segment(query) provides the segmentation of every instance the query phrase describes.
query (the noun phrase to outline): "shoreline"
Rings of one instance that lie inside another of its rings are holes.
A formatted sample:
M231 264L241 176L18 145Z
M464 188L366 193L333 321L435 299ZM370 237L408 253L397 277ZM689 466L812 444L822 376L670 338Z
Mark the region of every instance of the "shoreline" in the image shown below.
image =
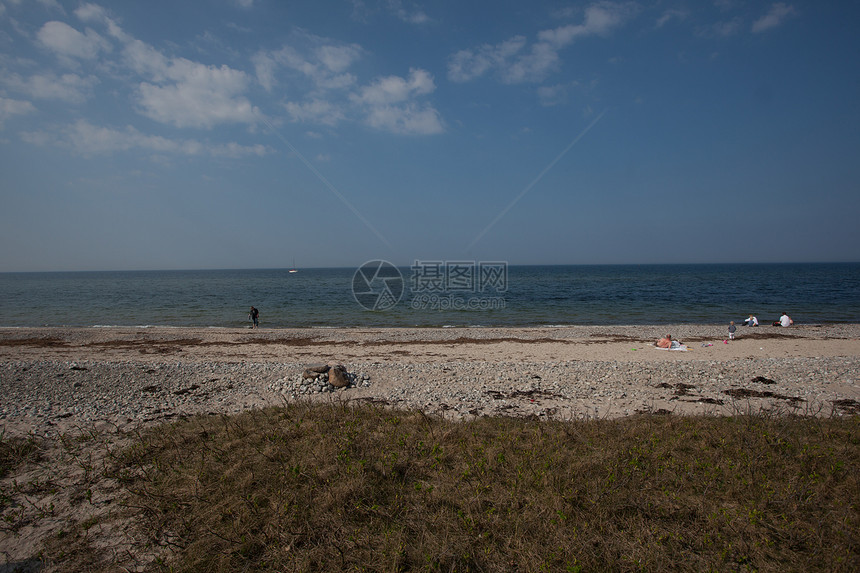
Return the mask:
M860 414L860 324L739 327L735 340L724 343L727 325L672 325L623 326L420 328L221 329L188 327L106 328L21 327L0 328L0 375L4 396L0 410L0 425L8 434L53 434L91 425L105 425L122 429L200 413L232 413L299 400L360 401L420 410L428 414L458 419L498 415L544 419L617 418L644 413L728 415L770 409L822 416ZM356 387L335 390L303 384L302 372L311 364L342 364L357 381ZM667 332L688 345L688 352L657 351L652 342Z
M495 329L499 330L560 329L593 329L622 328L627 329L661 327L702 327L723 328L728 326L727 322L706 322L700 321L682 322L614 323L591 323L495 324L436 324L386 325L382 324L330 325L319 324L280 326L266 326L262 320L257 330L268 331L320 330L360 330L364 329L383 330L472 330ZM85 324L0 325L0 331L63 329L79 330L96 329L136 329L140 330L159 329L217 330L234 331L254 330L249 324L237 325L192 325L154 324ZM813 322L794 323L789 329L848 327L859 326L860 322L846 321L817 321ZM770 320L750 330L783 329L778 325L772 325ZM739 331L750 329L740 322L736 322Z

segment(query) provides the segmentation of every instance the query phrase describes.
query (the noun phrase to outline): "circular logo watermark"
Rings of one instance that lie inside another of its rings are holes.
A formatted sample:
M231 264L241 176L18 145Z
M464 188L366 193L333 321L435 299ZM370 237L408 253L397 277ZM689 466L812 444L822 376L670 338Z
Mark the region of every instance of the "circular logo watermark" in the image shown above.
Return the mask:
M353 277L352 290L355 300L364 308L368 310L388 310L398 303L403 294L404 288L404 281L402 275L395 265L383 260L373 260L365 263L357 269Z

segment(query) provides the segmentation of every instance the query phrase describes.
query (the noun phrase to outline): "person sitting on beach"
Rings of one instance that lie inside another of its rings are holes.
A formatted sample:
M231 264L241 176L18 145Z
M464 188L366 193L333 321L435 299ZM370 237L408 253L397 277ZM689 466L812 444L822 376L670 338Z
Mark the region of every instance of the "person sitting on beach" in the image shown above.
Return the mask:
M784 312L781 317L780 316L779 322L782 327L788 327L793 324L793 320Z
M657 341L656 346L659 348L670 348L673 342L670 334L668 334L664 337Z
M750 314L748 318L744 320L745 326L753 327L754 326L758 326L759 324L757 319L754 315Z

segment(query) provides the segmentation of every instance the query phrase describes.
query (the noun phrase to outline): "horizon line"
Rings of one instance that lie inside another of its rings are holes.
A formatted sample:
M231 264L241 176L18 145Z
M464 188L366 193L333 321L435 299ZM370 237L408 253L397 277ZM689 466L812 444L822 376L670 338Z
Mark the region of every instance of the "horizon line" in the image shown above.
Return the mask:
M511 263L507 261L492 260L482 261L476 259L467 261L461 258L449 259L416 259L416 261L428 262L453 263L485 262L504 263L511 267L540 267L631 266L706 266L729 265L747 266L758 265L816 265L839 264L860 264L860 260L807 261L737 262L637 262L615 263ZM14 270L0 271L0 275L11 274L87 273L154 272L199 272L222 271L249 271L326 270L357 269L367 262L385 259L371 259L355 266L349 265L294 267L210 267L188 268L140 268L118 269L76 269L54 270ZM414 262L405 264L392 264L398 268L410 268Z

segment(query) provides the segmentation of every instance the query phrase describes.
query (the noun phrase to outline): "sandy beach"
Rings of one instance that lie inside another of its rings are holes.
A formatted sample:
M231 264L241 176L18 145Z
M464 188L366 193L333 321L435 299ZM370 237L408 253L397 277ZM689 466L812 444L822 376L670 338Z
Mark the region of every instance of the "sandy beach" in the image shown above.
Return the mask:
M726 343L726 327L711 325L639 326L584 326L549 328L349 329L95 328L0 328L0 379L3 390L0 423L9 434L50 433L93 424L109 424L121 429L139 423L156 423L187 414L239 411L297 400L356 400L409 408L457 419L490 415L535 416L548 419L591 417L611 418L641 413L722 415L776 408L821 415L856 413L860 407L860 324L739 328L736 339ZM351 387L340 389L310 384L301 374L311 365L343 365L353 380ZM668 332L686 345L687 352L657 350L653 341Z

